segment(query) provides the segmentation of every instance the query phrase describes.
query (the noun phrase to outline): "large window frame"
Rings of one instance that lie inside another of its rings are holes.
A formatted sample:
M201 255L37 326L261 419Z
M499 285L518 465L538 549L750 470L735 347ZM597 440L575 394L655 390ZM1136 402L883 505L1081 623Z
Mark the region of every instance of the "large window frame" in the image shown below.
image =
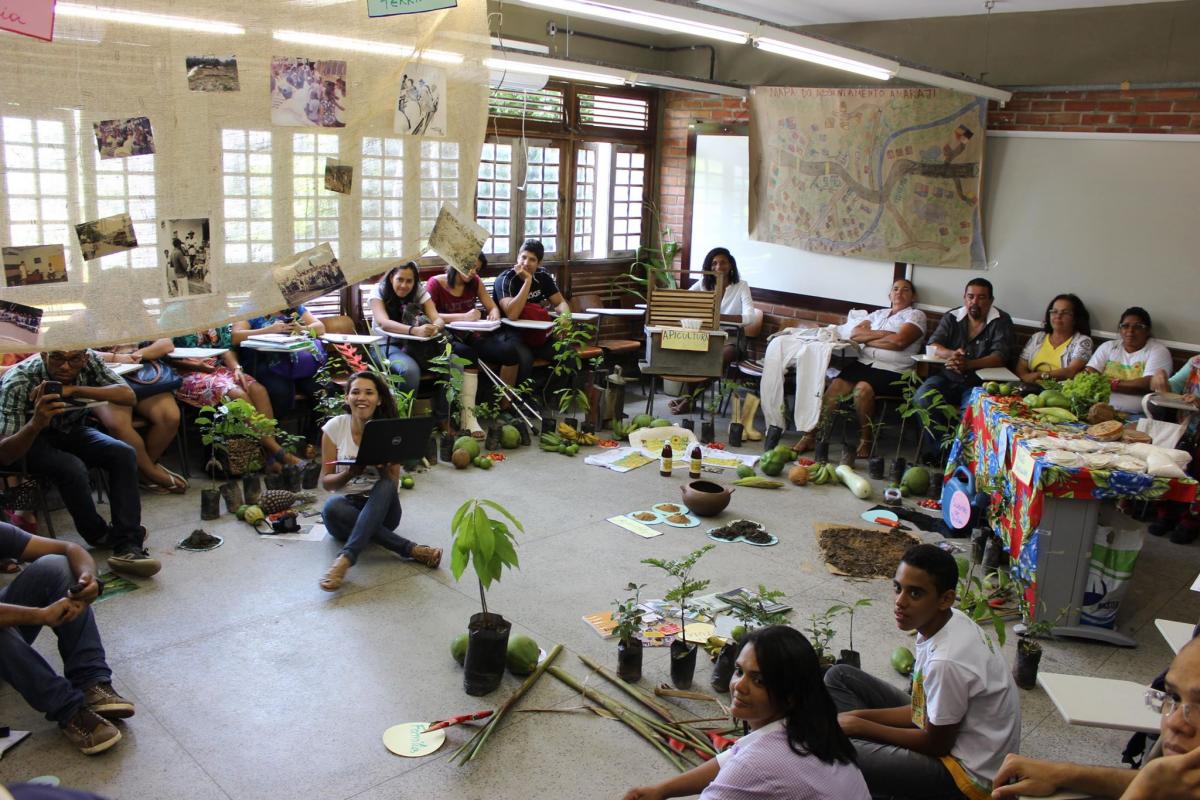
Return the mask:
M521 159L517 152L522 141L559 147L561 152L558 186L557 252L547 252L544 264L555 265L570 263L584 266L628 263L636 257L636 249L612 250L614 199L578 196L577 176L581 167L599 181L603 176L596 174L597 163L588 164L586 153L593 152L596 144L612 144L613 152L640 153L645 163L645 181L642 187L641 247L649 244L650 214L646 202L655 196L657 177L655 173L658 107L658 90L593 85L551 81L546 88L564 92L564 113L562 121L549 122L532 118L489 116L487 144L515 144L514 165ZM635 99L647 103L647 126L643 131L579 123L581 98L584 94ZM500 265L513 262L526 230L525 198L514 193L510 226L513 241L508 253L496 252L489 256L490 263ZM576 226L578 215L593 209L600 200L607 200L603 208L608 223L582 235L587 226ZM602 232L608 237L608 257L596 258L595 236ZM615 156L608 165L607 183L612 187L616 169ZM519 185L524 174L522 169L514 169L514 185Z

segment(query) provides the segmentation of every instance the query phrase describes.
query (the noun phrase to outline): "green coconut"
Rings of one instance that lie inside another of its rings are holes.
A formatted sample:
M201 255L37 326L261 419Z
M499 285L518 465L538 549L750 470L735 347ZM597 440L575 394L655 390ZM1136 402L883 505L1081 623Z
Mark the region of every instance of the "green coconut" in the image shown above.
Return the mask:
M540 655L540 649L537 643L528 636L518 635L509 638L506 659L507 667L512 674L519 676L525 676L531 674L537 666Z
M451 654L454 659L460 666L464 664L468 643L468 633L462 633L453 640L451 644Z

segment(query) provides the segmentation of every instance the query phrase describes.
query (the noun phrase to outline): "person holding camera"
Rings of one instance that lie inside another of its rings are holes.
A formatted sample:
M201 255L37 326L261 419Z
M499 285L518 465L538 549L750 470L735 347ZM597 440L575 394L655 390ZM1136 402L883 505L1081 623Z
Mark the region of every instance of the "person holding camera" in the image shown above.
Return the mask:
M92 546L113 548L107 563L112 570L142 577L154 576L162 567L145 549L146 530L142 525L135 448L85 424L91 406L104 402L131 408L136 401L134 391L91 350L51 351L30 356L5 372L0 383L0 464L11 465L24 457L26 471L49 478L57 487L80 536ZM88 470L94 466L107 472L112 524L100 517L93 500Z

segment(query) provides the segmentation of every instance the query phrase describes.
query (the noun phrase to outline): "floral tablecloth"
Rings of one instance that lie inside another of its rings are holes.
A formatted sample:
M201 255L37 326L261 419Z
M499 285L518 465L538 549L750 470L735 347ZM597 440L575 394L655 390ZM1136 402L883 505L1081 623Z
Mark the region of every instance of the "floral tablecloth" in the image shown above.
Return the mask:
M1024 577L1031 580L1036 563L1036 550L1026 544L1040 523L1045 496L1075 499L1121 499L1195 501L1198 483L1191 479L1175 479L1117 470L1090 470L1085 467L1070 468L1058 466L1037 455L1032 457L1032 470L1015 469L1018 453L1018 440L1047 435L1043 423L1010 415L1007 409L1016 398L993 396L976 387L965 408L956 439L950 451L946 472L948 478L959 465L966 465L974 476L976 489L990 493L989 517L993 528L1003 541ZM1028 484L1017 477L1018 472L1030 472ZM1087 427L1080 423L1077 429L1082 430Z

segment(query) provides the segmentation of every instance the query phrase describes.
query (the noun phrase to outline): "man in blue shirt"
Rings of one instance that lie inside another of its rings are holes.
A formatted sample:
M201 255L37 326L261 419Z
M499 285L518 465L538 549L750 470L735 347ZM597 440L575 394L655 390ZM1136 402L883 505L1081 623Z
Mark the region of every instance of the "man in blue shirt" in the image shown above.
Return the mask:
M34 708L59 725L66 737L87 756L108 750L122 738L122 733L108 720L132 717L135 706L115 691L91 605L104 589L96 574L96 565L89 553L74 543L34 536L5 523L0 523L0 558L14 558L29 564L11 584L0 591L0 679L12 686ZM54 628L66 677L58 675L32 645L42 627Z
M0 464L12 464L23 457L29 473L46 476L56 485L81 537L94 547L111 546L113 553L108 560L110 569L142 577L154 576L162 566L143 548L147 530L140 525L141 511L135 451L132 447L85 424L88 404L98 401L132 407L137 400L131 388L91 350L54 351L30 356L5 372L0 382ZM108 472L108 491L112 514L111 525L100 516L92 499L88 470L92 466ZM61 384L61 394L48 391L55 383Z

